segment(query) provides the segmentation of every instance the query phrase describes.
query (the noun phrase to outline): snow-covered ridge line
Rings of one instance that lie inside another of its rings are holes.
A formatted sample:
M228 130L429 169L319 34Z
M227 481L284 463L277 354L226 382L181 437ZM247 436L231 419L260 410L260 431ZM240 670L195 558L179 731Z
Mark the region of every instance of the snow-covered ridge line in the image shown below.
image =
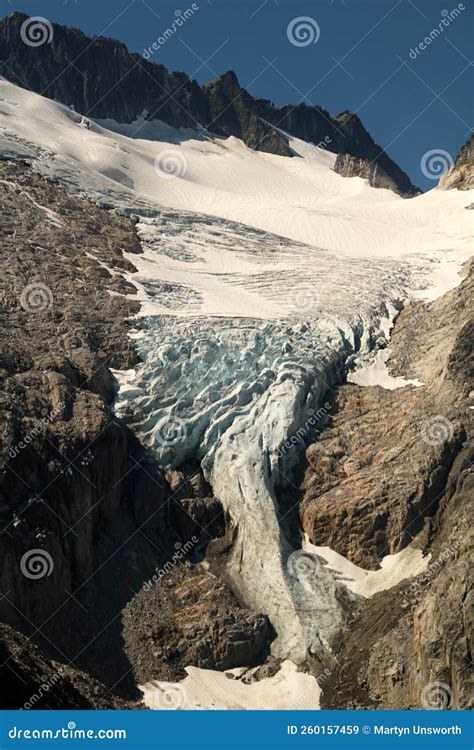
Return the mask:
M371 188L362 178L345 178L334 172L332 166L333 155L297 139L291 139L291 148L299 157L290 158L252 151L236 138L204 139L201 134L171 129L158 121L148 124L147 141L133 136L142 123L124 125L105 120L102 125L86 119L66 107L0 79L0 126L3 134L50 150L50 157L39 160L38 169L44 171L62 171L64 176L76 168L87 173L86 181L91 190L99 185L104 196L116 193L150 204L211 215L236 222L347 256L367 258L425 256L426 260L446 251L464 251L470 232L469 217L463 209L469 202L468 191L433 191L406 201L389 190ZM167 164L173 169L171 176L164 171Z

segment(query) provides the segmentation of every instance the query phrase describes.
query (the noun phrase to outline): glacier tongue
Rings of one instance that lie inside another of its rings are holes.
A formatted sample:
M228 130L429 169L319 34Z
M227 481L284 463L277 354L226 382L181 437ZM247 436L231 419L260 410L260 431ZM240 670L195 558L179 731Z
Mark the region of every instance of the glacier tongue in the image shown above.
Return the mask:
M300 446L316 422L314 417L331 385L339 378L347 357L370 346L390 303L398 304L417 269L395 259L378 259L376 274L372 258L340 259L333 253L293 242L228 221L194 214L164 210L139 217L138 230L145 254L129 258L139 270L127 278L137 286L143 306L136 322L141 331L136 340L143 362L132 375L132 389L121 388L116 406L164 466L177 467L190 458L200 459L205 476L230 518L232 545L226 557L225 576L241 599L255 610L267 614L278 635L271 648L276 656L301 663L310 656L329 667L349 614L343 603L349 604L350 596L313 554L293 549L283 530L276 492L280 484L291 481L292 464L297 458L297 450L288 450L288 439L297 433Z
M315 414L343 361L370 333L378 318L374 311L374 319L355 316L352 325L325 318L317 322L283 320L268 322L255 319L229 318L177 318L173 316L152 316L142 319L143 334L136 340L144 360L133 380L133 407L128 414L132 426L164 465L177 466L187 459L199 456L206 477L230 517L233 544L227 557L226 577L244 602L269 616L278 636L273 645L273 654L301 664L311 653L325 664L331 663L331 653L337 644L348 614L341 605L340 585L313 554L294 550L282 531L275 487L288 480L297 452L283 449L290 436L298 432L300 439L317 424ZM127 416L126 389L117 403L117 410Z
M284 442L292 426L303 423L312 384L310 374L286 369L275 373L275 380L248 411L235 419L221 438L215 451L210 470L204 462L214 492L229 513L234 529L234 541L227 565L227 572L243 599L257 611L263 611L268 615L278 634L274 649L276 655L283 658L289 657L297 663L306 659L308 650L322 656L320 648L331 649L341 629L344 616L336 599L334 582L322 567L317 576L302 577L294 576L288 563L292 550L281 529L274 486L279 473L278 449Z

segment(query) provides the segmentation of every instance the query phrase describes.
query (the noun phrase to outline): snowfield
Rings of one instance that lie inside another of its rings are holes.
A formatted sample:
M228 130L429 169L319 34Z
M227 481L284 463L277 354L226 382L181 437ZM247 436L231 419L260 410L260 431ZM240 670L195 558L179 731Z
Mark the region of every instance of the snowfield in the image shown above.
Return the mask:
M414 573L425 564L409 553L401 561L385 562L383 576L367 578L353 570L357 586L345 586L330 566L319 565L317 576L301 579L289 563L293 551L278 521L276 489L289 483L297 452L282 453L280 447L302 427L308 441L317 426L312 416L357 356L364 369L357 382L395 387L424 387L419 383L408 384L387 376L383 353L367 364L367 356L377 339L388 336L389 323L407 295L416 294L434 298L458 283L460 265L468 258L473 214L464 208L474 201L473 192L435 190L407 201L389 191L372 188L361 178L343 178L332 170L336 156L294 138L291 142L295 158L253 152L236 138L225 139L140 120L129 125L91 121L64 106L0 80L0 85L0 123L3 155L26 158L40 174L60 180L68 190L88 197L99 205L135 217L144 253L129 258L139 271L128 276L142 305L133 334L143 361L135 370L115 375L121 386L115 407L164 465L175 466L188 457L198 457L208 481L232 519L236 539L228 556L227 577L244 602L269 616L278 634L272 648L275 655L299 665L312 652L330 667L344 621L340 592L350 598ZM228 682L228 702L245 707L258 688ZM204 679L211 695L219 693L224 675L211 685L207 676L189 671L188 684ZM322 550L330 563L347 566ZM287 679L301 680L285 666ZM274 678L278 707L282 692Z
M140 119L128 126L110 121L93 122L61 105L0 79L0 119L3 130L50 151L54 162L76 164L102 183L104 193L117 189L162 206L207 214L237 222L299 242L351 256L376 257L399 257L426 253L430 258L438 251L463 250L472 229L469 217L463 210L468 195L459 191L433 191L411 200L405 200L388 190L371 188L362 178L344 178L332 171L335 155L294 138L290 144L298 157L290 158L252 151L236 138L210 138L194 131L174 129L160 122L148 123Z
M240 678L240 673L244 671L245 677L250 678L255 670L230 670L224 673L193 667L186 668L188 675L181 683L151 682L141 687L145 705L152 710L276 710L318 710L321 690L315 678L297 670L293 662L285 661L276 675L253 682L243 682Z

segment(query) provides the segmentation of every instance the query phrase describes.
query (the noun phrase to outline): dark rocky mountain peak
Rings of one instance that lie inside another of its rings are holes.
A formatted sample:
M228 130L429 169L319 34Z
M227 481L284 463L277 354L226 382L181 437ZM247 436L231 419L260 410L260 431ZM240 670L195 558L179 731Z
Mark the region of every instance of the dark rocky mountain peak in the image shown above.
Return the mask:
M229 89L233 89L237 92L241 90L241 87L236 74L233 70L230 70L218 76L214 79L206 84L204 84L204 88L210 88L216 86L224 86Z
M46 42L35 46L23 43L24 30L29 16L14 11L0 21L0 73L16 84L75 108L80 113L95 118L108 118L127 123L132 122L145 111L147 119L159 119L173 126L206 129L211 133L227 137L232 135L242 139L251 149L287 156L293 156L286 133L323 147L337 155L335 170L344 176L360 176L367 179L373 186L391 189L405 197L412 197L420 192L407 176L374 141L357 116L347 111L333 117L321 107L303 104L276 106L269 100L252 96L239 82L235 72L231 70L202 86L182 72L169 72L163 65L152 61L152 52L146 60L138 53L130 53L124 43L103 37L88 38L80 30L54 24Z

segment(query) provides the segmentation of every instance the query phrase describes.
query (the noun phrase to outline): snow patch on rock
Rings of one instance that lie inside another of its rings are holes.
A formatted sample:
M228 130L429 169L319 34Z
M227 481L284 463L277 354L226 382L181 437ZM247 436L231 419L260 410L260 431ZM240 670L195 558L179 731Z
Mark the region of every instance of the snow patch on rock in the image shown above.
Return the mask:
M379 571L366 570L356 565L340 554L326 546L317 546L310 543L307 536L305 536L303 548L320 559L330 573L353 593L368 599L378 592L392 588L408 578L418 576L426 570L431 558L431 554L424 556L422 550L408 546L399 552L392 555L385 556L381 562Z

